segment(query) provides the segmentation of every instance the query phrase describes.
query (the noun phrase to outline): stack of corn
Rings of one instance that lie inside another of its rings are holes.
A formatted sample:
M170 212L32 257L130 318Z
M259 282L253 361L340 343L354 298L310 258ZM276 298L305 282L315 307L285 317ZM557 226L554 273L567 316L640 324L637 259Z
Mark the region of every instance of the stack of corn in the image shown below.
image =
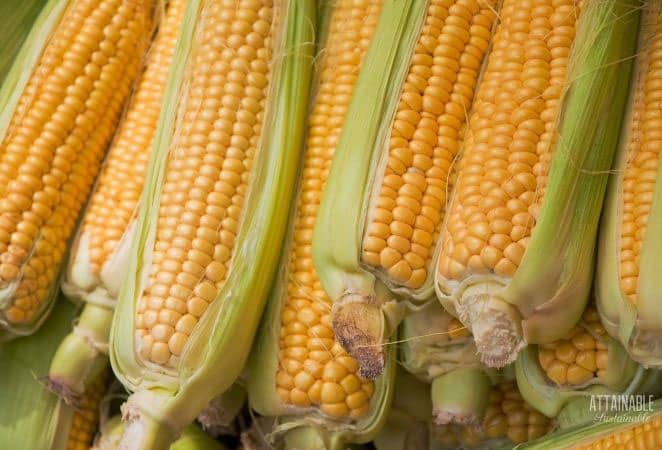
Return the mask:
M660 178L660 157L662 142L662 131L660 119L660 102L662 98L661 70L662 66L662 5L656 1L647 1L644 5L636 64L628 106L628 113L622 130L618 156L609 188L600 237L598 265L596 284L598 309L607 331L621 342L635 360L647 366L662 368L662 317L658 311L659 287L662 241L659 230L662 219L662 183L657 182Z
M189 0L174 53L175 63L168 75L161 114L158 121L133 236L128 252L127 275L121 287L111 330L110 357L116 376L132 394L123 408L127 424L120 447L136 450L159 449L167 447L214 397L230 387L242 370L275 271L289 211L303 135L303 123L311 74L315 18L314 3L295 0Z
M49 0L24 44L0 91L0 246L0 325L4 337L29 334L43 322L51 308L57 291L56 279L80 210L93 183L108 143L112 136L141 63L152 28L152 16L155 12L154 0Z
M118 127L73 243L61 286L69 298L86 302L73 332L65 338L54 358L49 373L49 386L69 402L75 402L99 367L107 364L108 342L114 305L121 281L127 268L128 251L135 225L139 197L144 183L149 157L162 104L168 72L172 64L174 51L182 23L187 0L169 0L166 4L155 38L149 49L142 74L136 85L127 109Z

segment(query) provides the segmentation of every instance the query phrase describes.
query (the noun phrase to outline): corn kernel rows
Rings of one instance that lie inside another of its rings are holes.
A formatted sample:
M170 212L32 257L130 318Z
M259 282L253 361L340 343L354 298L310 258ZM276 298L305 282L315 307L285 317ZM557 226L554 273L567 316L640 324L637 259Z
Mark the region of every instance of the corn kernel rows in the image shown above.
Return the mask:
M242 0L228 1L214 0L207 3L202 14L191 63L190 85L179 126L175 133L175 141L169 153L165 179L162 189L150 282L138 304L135 343L141 357L154 363L175 367L189 337L198 321L224 284L231 262L261 129L271 69L274 0Z
M581 385L597 377L604 378L608 363L607 333L601 323L597 310L593 307L588 307L583 315L581 323L574 327L565 339L547 344L543 344L539 347L538 356L539 362L549 379L558 385Z
M4 313L10 323L28 323L40 310L47 297L78 215L96 175L107 144L111 136L141 61L143 46L149 35L149 2L145 0L76 0L69 6L51 38L20 99L4 140L0 144L0 286L5 287L18 281L12 304Z
M455 192L444 234L438 270L445 279L459 280L471 273L493 272L501 276L513 276L526 249L543 197L556 136L556 119L566 79L569 53L575 36L575 27L579 9L574 0L559 0L533 3L527 0L505 0L499 14L501 21L493 40L493 49L474 105Z
M492 389L488 406L481 427L462 426L454 424L434 427L434 440L451 446L462 445L469 448L480 447L480 444L489 439L507 438L513 443L520 443L539 438L552 430L552 423L547 417L535 410L524 400L513 382L502 382Z
M392 281L410 288L418 288L426 281L446 203L450 170L459 149L466 116L470 107L483 59L489 44L491 28L496 16L494 0L434 0L429 5L424 27L417 43L391 132L388 160L378 195L375 199L363 246L363 262L387 273Z
M662 417L659 416L640 424L606 436L601 436L590 442L573 447L574 450L629 450L633 449L640 450L653 450L662 448Z
M276 380L278 394L284 404L300 407L318 406L323 413L330 416L358 418L367 412L374 387L373 382L358 378L358 365L335 340L330 314L330 302L313 268L311 249L313 227L337 142L358 74L360 65L377 23L383 0L338 0L334 6L329 31L328 44L324 51L319 76L319 84L310 118L302 181L294 227L293 245L288 264L289 277L281 317L279 364Z
M104 396L108 377L108 371L104 369L102 373L96 377L92 383L86 390L84 395L82 396L81 401L73 415L69 431L66 450L88 450L96 433L99 417L99 408L101 400Z
M121 123L107 156L95 190L84 218L82 233L89 235L89 252L92 271L98 274L105 263L111 257L134 215L145 178L149 156L161 108L168 73L172 60L187 0L172 0L167 3L167 9L154 42L150 49L144 72L137 87L126 116Z
M641 76L636 80L636 86L630 135L627 151L627 164L624 172L622 198L622 220L620 242L620 285L623 292L631 301L636 302L639 271L639 262L644 238L651 209L662 145L662 117L660 113L660 103L662 99L662 13L656 12L647 18L652 21L652 37L646 42L637 59L640 63Z

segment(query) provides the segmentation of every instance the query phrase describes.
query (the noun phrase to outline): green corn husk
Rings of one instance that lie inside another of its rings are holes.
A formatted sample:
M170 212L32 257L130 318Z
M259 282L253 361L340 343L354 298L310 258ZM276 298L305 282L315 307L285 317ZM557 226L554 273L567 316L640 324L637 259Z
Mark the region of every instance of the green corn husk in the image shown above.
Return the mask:
M66 450L76 409L67 405L54 394L45 388L38 377L47 372L50 360L57 347L58 342L68 333L75 316L75 307L61 297L43 327L31 336L21 338L0 345L0 359L2 363L0 374L0 402L3 406L0 421L0 449L33 449Z
M168 153L173 139L179 104L187 78L187 60L195 43L207 0L192 0L187 10L180 40L175 51L175 64L170 73L163 110L159 123L141 204L151 206L140 211L129 263L128 277L121 289L111 329L111 362L116 375L132 394L125 405L127 425L121 445L136 450L161 449L173 442L179 434L204 408L210 400L229 388L239 375L247 357L276 267L286 226L303 136L303 125L310 82L316 16L313 2L282 0L277 1L279 24L274 40L276 46L274 63L259 151L254 162L251 184L244 208L244 218L235 244L234 259L224 285L204 313L189 338L176 368L170 369L144 362L136 352L134 337L137 302L143 291L155 236L156 220Z
M21 37L21 33L16 33L16 41L8 40L6 50L11 52L11 46L15 46L22 39L21 49L12 60L11 66L8 71L3 69L4 79L0 88L0 143L4 142L12 119L35 68L40 62L42 55L54 32L66 18L69 8L76 0L42 0L40 5L38 17L34 20L28 35ZM62 261L58 260L53 263L56 267L55 275L48 285L48 291L44 300L33 317L18 322L10 320L7 313L12 306L24 274L24 267L30 261L27 259L22 262L20 273L16 277L6 282L0 287L0 341L31 334L46 320L58 295L59 289L57 281L62 270ZM142 36L135 44L140 51L146 50L150 36L152 19L156 12L156 0L143 3L146 7L145 12L146 21ZM42 234L33 242L30 251L36 253L40 239L46 239ZM131 80L138 75L136 69L123 75ZM4 7L12 8L13 2L4 2L0 10L0 17ZM31 20L35 12L27 12L24 21ZM106 144L112 136L98 136L102 138ZM34 4L38 8L34 0L29 0L25 5ZM19 14L22 9L16 8L12 14ZM72 166L80 161L68 161ZM53 209L60 204L56 202L52 205ZM91 172L98 167L88 167ZM101 121L105 118L101 116L97 119ZM86 162L89 166L95 162ZM113 119L120 119L113 114ZM122 102L128 97L128 92ZM4 41L0 45L1 51ZM68 241L71 236L65 237ZM46 226L48 221L41 226Z
M430 413L432 406L429 395L430 385L399 368L396 376L393 402L385 423L375 438L373 442L377 450L429 450L429 424L431 420Z
M649 403L650 399L645 399L643 408L634 408L628 411L618 412L607 408L606 412L596 412L591 424L580 423L568 428L560 430L543 438L513 447L518 450L550 450L584 448L592 445L596 448L605 448L603 443L597 442L603 439L611 437L620 432L634 431L638 437L635 442L634 438L627 442L623 441L615 448L641 448L654 449L662 447L662 435L660 431L662 424L662 399ZM646 436L638 433L645 433L650 429L650 434ZM641 427L635 431L632 427ZM647 424L645 429L643 424Z
M135 230L135 211L116 247L97 273L91 269L89 237L81 223L74 239L61 281L61 288L68 298L85 302L83 309L72 333L66 336L53 359L49 373L49 387L71 403L75 403L99 369L108 363L108 342L113 313L121 280L125 275L131 237ZM110 146L108 157L117 160L125 150L129 134L132 138L142 140L146 150L154 136L149 134L149 124L142 120L136 132L138 121L136 111L153 116L157 114L158 101L147 105L138 103L141 97L159 87L152 81L161 76L159 71L173 63L160 56L167 50L173 51L177 40L170 39L171 28L181 26L182 11L186 5L186 0L168 0L165 4L159 27L151 46L154 51L148 53L143 65L143 73L138 80L127 109L118 126L115 137ZM103 166L99 179L107 175ZM97 195L98 183L90 196ZM116 196L124 196L125 192L121 191ZM83 214L89 212L89 206Z
M233 435L237 434L237 429L235 420L243 408L246 403L247 397L247 393L245 387L236 382L227 390L217 397L211 400L205 409L198 415L197 420L207 434L216 437L223 435Z
M653 59L652 41L659 29L662 11L662 5L656 1L643 1L643 12L642 25L639 35L639 47L628 105L628 111L621 135L617 159L610 180L606 204L603 214L599 239L598 262L596 277L596 298L602 321L609 334L620 341L634 360L648 367L662 368L662 315L659 310L659 278L662 250L662 242L659 231L662 224L662 185L659 181L662 165L658 165L655 179L642 180L641 185L650 185L652 200L650 207L646 205L644 212L634 211L637 225L645 228L636 230L637 234L644 230L640 243L641 249L639 254L636 293L636 300L630 299L621 288L620 260L622 234L625 173L630 159L640 160L639 155L629 155L630 139L637 133L647 133L646 129L635 129L635 119L644 118L643 114L637 112L638 103L636 91L646 79L646 67L643 62L649 57ZM646 98L641 102L650 103L657 100ZM649 166L656 163L655 159L645 162Z
M0 83L1 85L9 69L13 63L17 53L20 47L32 28L33 24L47 0L5 0L0 5L0 30L2 30L2 39L0 39Z
M451 339L447 331L452 317L434 300L405 318L401 326L400 338L401 364L408 371L431 385L430 391L432 404L432 412L435 422L440 425L452 423L477 425L482 419L487 403L492 381L490 377L496 375L486 370L477 356L475 345L471 336Z
M171 444L169 450L227 450L226 446L219 442L214 440L206 434L196 425L189 425L183 432L180 438ZM100 435L90 450L118 450L120 441L124 430L124 425L118 415L109 419L106 423L101 426Z
M562 338L579 320L589 298L598 221L608 175L618 138L635 47L640 11L640 0L607 0L584 2L579 19L577 34L571 54L567 89L563 97L558 127L559 137L552 159L550 172L541 209L525 253L513 277L500 277L493 273L476 273L459 280L448 280L437 270L436 291L444 307L463 322L473 333L482 360L489 366L501 367L512 362L526 345L547 343Z

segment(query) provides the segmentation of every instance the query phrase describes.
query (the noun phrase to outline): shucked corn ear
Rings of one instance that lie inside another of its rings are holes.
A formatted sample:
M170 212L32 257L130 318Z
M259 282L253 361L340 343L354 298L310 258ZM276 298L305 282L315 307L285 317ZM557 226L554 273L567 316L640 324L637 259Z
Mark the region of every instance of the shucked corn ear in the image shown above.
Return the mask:
M556 417L569 402L576 398L582 398L589 392L597 393L606 392L631 392L650 393L659 392L662 387L656 389L655 384L660 381L660 375L657 371L647 370L637 365L628 355L618 341L608 336L601 324L596 310L591 305L584 313L580 322L564 339L547 344L531 346L522 352L515 364L518 386L524 398L537 409L550 417Z
M226 450L226 446L208 436L196 425L190 425L183 431L182 436L169 447L170 450ZM124 430L124 426L119 415L111 418L101 426L100 434L93 446L88 450L118 450L120 441Z
M239 374L247 356L278 261L296 178L311 74L315 18L313 3L290 0L189 0L175 54L175 64L168 77L163 109L158 123L134 235L130 248L127 277L122 284L112 326L110 355L114 371L126 388L133 392L124 407L124 417L128 422L121 446L135 450L162 448L171 443L212 398L229 388Z
M649 403L645 401L643 407L617 413L607 407L600 419L590 424L581 424L568 429L561 430L543 438L515 447L518 450L608 450L627 449L650 450L662 448L662 400Z
M455 448L476 449L487 449L506 448L515 444L539 438L552 430L555 423L536 410L522 398L515 383L505 380L500 382L491 390L485 415L480 426L457 425L433 426L431 436L431 449L442 450Z
M616 145L636 41L640 3L636 1L548 1L534 4L526 0L504 0L488 60L471 112L456 181L442 233L435 288L444 306L472 331L482 360L489 366L500 367L512 362L527 343L542 344L564 337L578 321L588 299L591 282L594 241L608 173Z
M407 2L387 0L337 0L324 10L329 15L320 18L326 32L320 38L311 110L308 117L306 146L296 205L282 257L280 268L251 358L248 388L250 406L263 415L277 417L271 437L273 445L283 444L289 449L329 450L346 448L348 442L367 442L381 425L390 399L394 360L388 360L386 374L376 381L367 380L360 372L358 363L342 348L333 331L331 317L331 303L314 269L311 250L312 230L318 215L320 199L343 124L347 123L352 95L365 70L371 71L369 53L377 54L381 47L390 48L396 35L386 32L398 26L399 11Z
M444 216L447 194L451 187L451 171L460 148L466 119L489 44L498 1L494 0L414 1L405 4L402 9L409 9L407 22L402 24L398 48L382 49L383 58L389 63L382 68L365 74L356 89L355 100L341 134L315 228L313 243L314 263L324 287L333 301L332 321L341 344L358 359L365 373L374 376L381 371L383 338L393 329L403 308L394 308L391 301L377 296L375 284L381 282L395 292L412 299L422 300L434 297L433 279L439 230Z
M445 311L437 301L433 300L408 316L403 321L399 335L401 356L399 361L405 369L419 378L431 384L430 389L433 419L440 425L451 423L478 425L484 415L492 382L490 377L477 356L474 342L469 332L453 317Z
M0 414L0 449L87 450L96 432L99 413L99 403L105 391L108 370L107 366L93 381L77 408L68 405L45 387L36 376L46 372L51 358L57 347L57 343L68 333L75 315L75 307L61 297L44 326L32 336L20 338L10 343L0 345L0 356L3 368L0 374L0 400L4 406Z
M153 0L49 0L26 41L0 92L0 324L6 337L31 333L42 322L51 308L57 289L55 281L78 215L96 176L107 145L112 135L142 60L145 48L152 31Z
M67 296L87 302L72 333L65 338L54 358L49 373L50 387L70 401L74 401L100 366L107 364L108 341L114 305L119 291L119 286L127 268L131 238L135 231L139 196L145 180L148 161L165 92L167 77L182 24L187 0L170 0L164 4L164 9L155 38L148 51L143 70L108 152L98 180L94 188L72 247L61 286Z
M596 287L598 308L607 331L621 342L635 360L647 366L662 368L662 314L658 311L660 270L662 253L660 226L662 219L662 183L658 182L662 168L659 163L662 146L662 121L660 117L662 94L662 6L660 2L646 1L643 5L643 17L626 119L623 126L617 159L610 182L599 241L599 252Z

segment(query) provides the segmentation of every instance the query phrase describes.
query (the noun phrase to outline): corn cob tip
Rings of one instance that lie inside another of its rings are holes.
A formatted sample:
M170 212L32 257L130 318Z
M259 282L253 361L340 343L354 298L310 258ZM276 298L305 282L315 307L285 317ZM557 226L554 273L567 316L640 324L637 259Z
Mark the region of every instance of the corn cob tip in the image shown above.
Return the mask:
M482 368L466 367L452 370L433 379L430 388L430 394L432 402L432 413L435 424L440 425L455 424L473 426L479 426L485 414L493 383Z
M122 422L126 425L119 443L118 450L166 449L176 440L181 430L175 430L168 424L156 420L140 408L140 403L145 401L145 398L135 400L131 397L121 406L122 418Z
M385 362L383 343L385 321L381 307L366 302L362 296L350 294L333 304L333 328L339 343L359 364L359 373L361 377L371 380L375 379L383 373Z
M481 422L482 417L475 413L471 413L465 414L453 412L440 408L435 407L432 411L434 423L439 426L453 424L468 426L479 426Z
M490 292L472 292L468 290L463 296L457 308L460 321L469 327L472 331L478 352L481 360L486 366L494 368L501 368L515 361L520 351L527 346L523 338L520 324L522 317L515 307Z

